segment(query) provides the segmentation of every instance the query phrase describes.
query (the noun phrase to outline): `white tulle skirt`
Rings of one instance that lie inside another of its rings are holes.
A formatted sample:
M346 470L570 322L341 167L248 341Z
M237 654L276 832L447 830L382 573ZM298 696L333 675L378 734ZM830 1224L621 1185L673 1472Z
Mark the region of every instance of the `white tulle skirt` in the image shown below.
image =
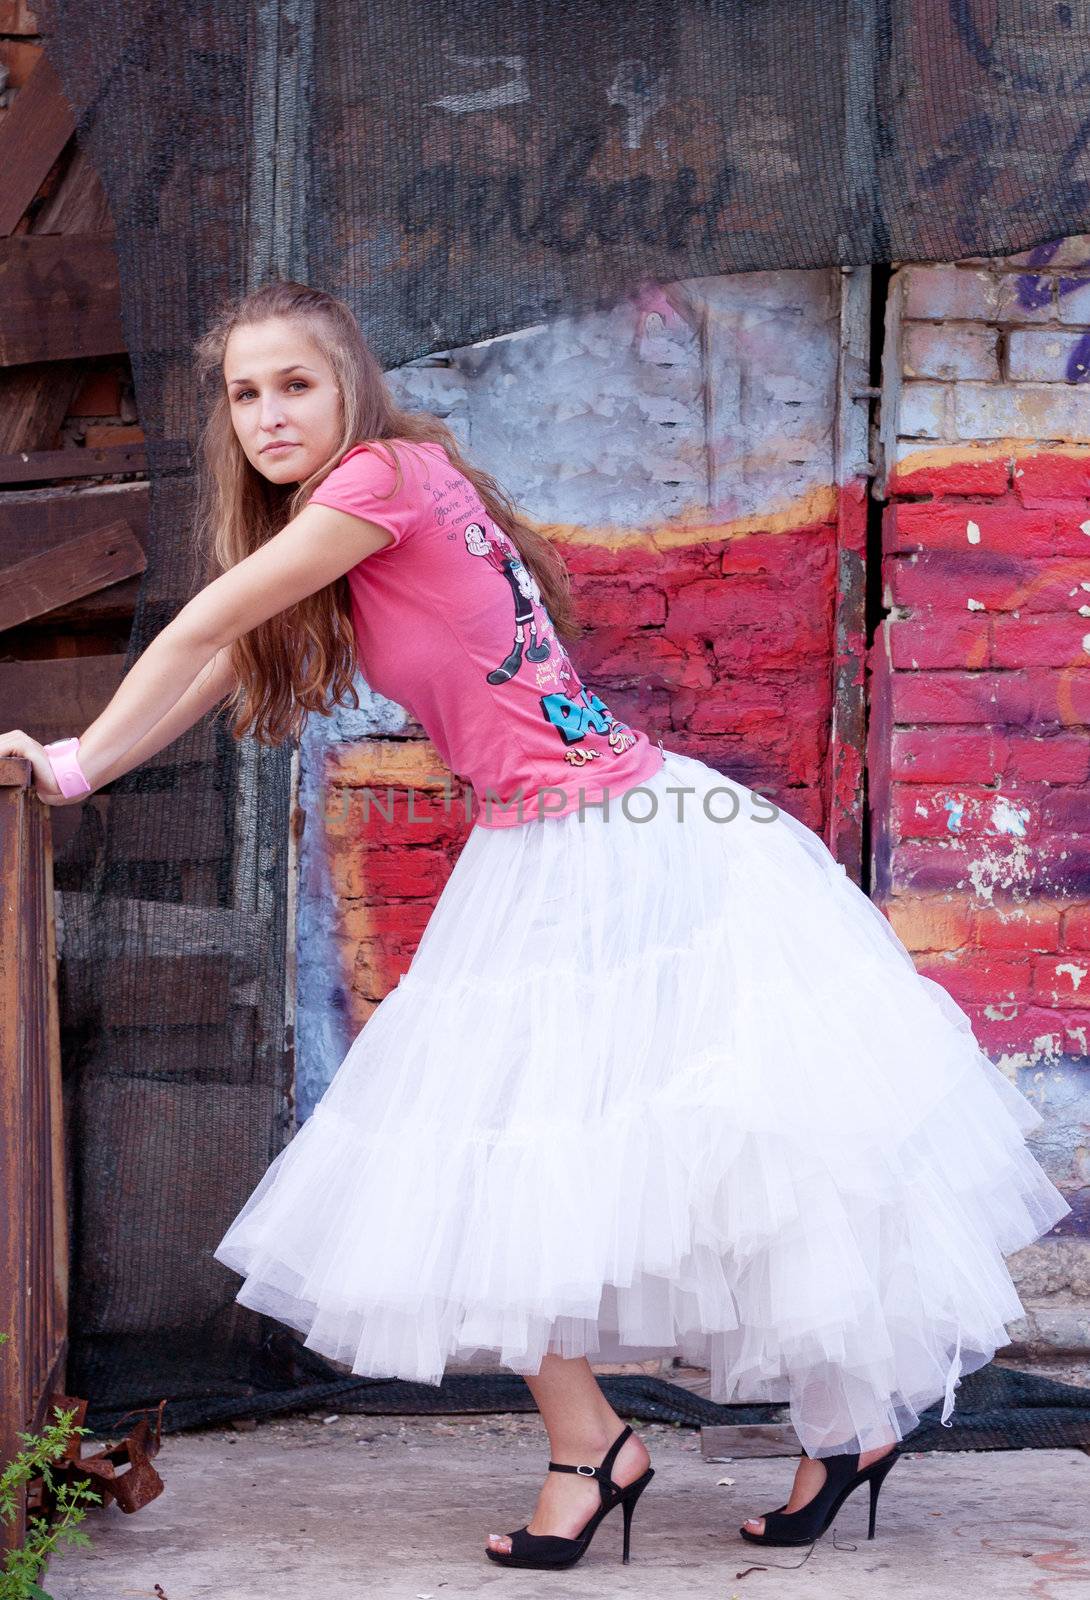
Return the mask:
M1009 1341L1005 1324L1024 1313L1003 1257L1037 1238L1070 1210L1023 1141L1042 1118L978 1048L965 1013L938 984L921 976L890 925L810 828L701 761L667 750L664 767L620 805L469 833L406 974L369 1017L310 1117L273 1161L213 1253L245 1278L236 1300L304 1332L306 1345L361 1374L438 1382L446 1368L488 1358L533 1375L547 1352L612 1360L676 1353L710 1370L713 1400L786 1399L803 1448L813 1455L867 1449L909 1432L938 1398L949 1421L956 1382Z

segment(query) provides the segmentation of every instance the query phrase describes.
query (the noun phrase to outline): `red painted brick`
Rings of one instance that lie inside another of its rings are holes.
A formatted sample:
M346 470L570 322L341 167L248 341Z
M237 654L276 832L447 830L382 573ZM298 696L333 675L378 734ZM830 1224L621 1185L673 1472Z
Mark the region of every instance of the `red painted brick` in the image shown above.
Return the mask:
M738 627L725 628L711 635L709 640L718 672L758 671L799 668L815 661L829 661L832 645L833 615L831 603L811 608L785 608L779 596L767 600L759 613Z
M1007 1015L989 1015L989 1007L970 1003L964 1007L970 1019L976 1038L993 1059L1006 1055L1026 1056L1030 1061L1055 1055L1083 1056L1087 1054L1087 1041L1090 1037L1090 1011L1061 1011L1030 1004L1013 1006Z
M690 544L658 546L654 541L654 536L618 537L613 530L606 530L601 541L568 542L558 536L551 539L575 579L572 586L577 602L582 586L582 574L650 579L659 582L717 572L721 539L711 534L707 541L696 539Z
M973 501L944 499L925 502L894 502L884 510L883 529L886 548L893 551L930 550L975 554L998 553L1024 557L1051 558L1060 554L1081 555L1084 551L1071 539L1069 551L1059 551L1055 513L1049 510L1027 510L1012 498L979 504ZM976 538L970 538L970 523L976 529ZM1083 534L1078 535L1085 545L1090 543Z
M982 784L996 781L1008 762L1008 738L991 730L952 732L945 729L896 729L890 742L890 769L892 777L914 782L968 782Z
M798 727L783 719L769 719L750 729L744 738L725 733L714 735L701 734L679 727L678 735L663 737L666 747L689 751L718 770L738 776L741 781L751 786L753 781L747 774L755 774L757 781L788 786L824 786L827 729L823 720L815 719Z
M1090 656L1085 667L1056 670L1049 668L1033 668L1021 674L1010 673L999 675L1010 682L1011 688L1000 703L1006 713L1003 720L1014 721L1010 711L1015 704L1024 708L1027 722L1040 727L1052 726L1082 730L1090 723Z
M971 858L969 841L952 839L945 841L907 841L896 846L890 853L890 886L894 894L912 891L919 893L972 889L968 868Z
M472 811L467 821L465 809L466 785L452 778L450 811L444 809L443 799L418 790L412 790L412 808L410 814L408 793L402 786L392 785L392 806L387 805L385 786L376 786L371 800L365 810L363 793L359 789L353 793L353 816L360 846L401 848L410 842L415 846L438 844L460 845L467 835L472 824ZM392 811L391 821L386 819L386 810Z
M1036 729L1084 727L1090 720L1090 669L1060 672L1047 668L994 673L922 672L894 675L890 699L894 720L899 723L988 723L992 725Z
M452 868L450 858L440 850L412 847L369 851L352 875L350 893L355 892L367 898L399 898L422 897L432 902L437 898Z
M931 787L914 783L896 783L892 785L891 818L895 838L988 838L1011 837L1011 824L1016 818L1023 831L1017 837L1034 838L1039 830L1035 801L1020 793L1011 797L981 786L966 785Z
M705 646L699 641L670 640L650 630L635 637L627 626L598 627L572 651L582 676L593 685L637 681L672 689L676 687L709 688L717 681L718 671Z
M992 633L992 664L997 667L1036 666L1058 667L1069 666L1077 667L1090 664L1090 654L1084 642L1090 634L1090 619L1064 614L1049 614L1031 617L998 616L991 619Z
M894 668L902 670L920 670L961 667L968 669L980 669L989 665L991 630L997 620L976 615L940 614L932 617L892 620L887 623L891 657Z
M819 525L805 535L796 530L786 534L751 534L727 540L720 550L720 569L723 576L764 575L774 580L778 585L795 583L803 578L834 580L836 561L835 529Z
M721 733L740 734L742 714L748 711L755 724L771 724L777 716L782 716L783 690L774 685L746 685L744 678L719 677L710 690L688 688L677 691L672 698L671 716L675 726L698 734Z
M1040 901L1017 906L1001 905L971 910L971 941L982 949L1032 952L1055 952L1059 946L1062 907L1060 903Z
M685 725L695 733L733 732L748 735L780 719L786 719L797 733L801 718L809 725L819 725L824 733L831 708L831 689L828 681L816 682L804 680L765 682L736 678L718 682L712 691L694 693Z
M1048 831L1061 832L1084 832L1090 835L1090 785L1075 784L1050 786L1042 794L1039 806L1039 815L1042 828Z
M945 958L921 957L916 962L918 971L940 983L959 1003L970 1002L988 1005L1033 998L1033 963L1029 960L1000 959L985 951L963 951Z
M894 897L880 908L910 952L949 951L973 943L973 913L962 897L948 895L916 895L908 894Z
M882 565L894 604L909 607L929 607L946 614L969 611L970 598L987 611L1076 612L1088 593L1080 587L1087 575L1086 559L1029 560L980 550L970 554L950 551L926 551L916 555L887 559Z
M1070 453L1058 450L1043 450L1038 453L1021 457L1016 461L1013 477L1013 486L1016 493L1027 505L1039 504L1044 501L1070 500L1085 501L1090 495L1090 453Z
M1060 556L1071 556L1085 562L1090 560L1090 507L1086 500L1082 500L1069 507L1065 505L1055 511L1055 541L1053 554Z
M1033 998L1042 1005L1059 1008L1077 1007L1090 1008L1090 954L1084 953L1081 959L1073 953L1039 957L1033 964Z
M1070 951L1090 951L1090 901L1071 905L1063 911L1062 918L1060 948Z
M458 850L451 848L417 847L414 840L410 849L402 843L375 848L368 840L353 850L339 849L329 857L335 892L340 898L366 899L377 895L416 896L430 895L437 897L439 887L451 869ZM404 887L392 887L395 879ZM375 888L380 883L384 886L380 891ZM408 865L400 865L407 857Z
M1013 733L1008 736L1002 768L1002 777L1063 784L1084 782L1090 775L1090 740L1084 735L1061 733L1035 737Z
M663 624L666 617L666 599L661 589L649 584L640 584L619 578L584 576L578 587L577 604L580 617L593 626L624 624L631 628Z
M1090 843L1085 836L1048 835L1048 848L1035 847L1027 851L1023 843L1000 837L984 839L906 840L890 849L889 884L893 894L960 890L982 904L992 895L1006 899L1015 891L1024 896L1066 897L1079 892L1090 874Z
M892 495L1002 495L1009 487L1010 471L1007 459L1001 456L987 456L982 454L977 458L957 460L941 464L924 464L911 468L900 465L895 468L888 481L888 492Z
M753 594L717 578L682 583L669 595L665 631L669 638L690 637L707 633L716 633L725 628L740 628L767 609L767 593L762 589Z
M392 941L403 948L410 944L414 945L422 934L431 912L430 904L417 900L388 900L368 907L370 926L376 937Z
M1028 687L1021 675L980 672L937 671L895 674L891 686L891 704L894 720L899 723L979 723L992 724L1023 723L1030 720Z

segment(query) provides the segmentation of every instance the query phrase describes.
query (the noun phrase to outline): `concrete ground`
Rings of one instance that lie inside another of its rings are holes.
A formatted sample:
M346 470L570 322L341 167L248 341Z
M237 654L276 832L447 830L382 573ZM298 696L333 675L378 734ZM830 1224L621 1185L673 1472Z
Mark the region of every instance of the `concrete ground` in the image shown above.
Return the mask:
M528 1519L547 1456L545 1435L536 1414L445 1418L296 1415L244 1427L219 1427L165 1436L156 1463L166 1487L156 1500L129 1516L112 1504L91 1509L83 1526L93 1544L55 1554L42 1585L53 1600L425 1600L474 1600L482 1594L546 1600L643 1596L659 1600L781 1599L789 1582L816 1600L871 1600L926 1595L928 1600L966 1600L966 1596L1071 1600L1090 1593L1090 1455L1076 1450L908 1453L892 1471L881 1492L875 1541L866 1541L866 1489L851 1497L798 1576L784 1578L805 1552L788 1549L762 1551L738 1538L738 1524L784 1502L796 1462L786 1456L704 1462L699 1431L665 1424L639 1425L657 1471L633 1518L631 1564L622 1566L620 1509L604 1520L582 1562L564 1572L501 1570L482 1554L488 1531L509 1531Z

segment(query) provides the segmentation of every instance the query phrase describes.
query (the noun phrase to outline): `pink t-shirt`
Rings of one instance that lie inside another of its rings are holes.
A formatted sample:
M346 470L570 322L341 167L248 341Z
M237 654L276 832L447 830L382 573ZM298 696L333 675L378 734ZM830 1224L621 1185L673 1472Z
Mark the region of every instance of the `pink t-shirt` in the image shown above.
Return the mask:
M664 747L614 717L602 700L583 685L548 616L539 588L511 539L492 522L472 483L454 467L440 444L392 440L404 471L402 487L390 496L396 477L383 445L353 445L310 498L387 528L394 540L348 571L360 668L369 685L414 715L451 771L472 786L476 826L497 827L568 813L609 800L609 816L618 809L621 794L660 770Z

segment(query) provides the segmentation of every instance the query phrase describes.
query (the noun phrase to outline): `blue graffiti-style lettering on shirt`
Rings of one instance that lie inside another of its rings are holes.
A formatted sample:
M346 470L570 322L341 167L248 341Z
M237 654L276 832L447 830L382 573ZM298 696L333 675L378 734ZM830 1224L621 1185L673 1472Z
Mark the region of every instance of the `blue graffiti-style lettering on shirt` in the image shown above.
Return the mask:
M615 720L603 701L584 687L575 701L562 693L553 693L539 698L546 718L560 733L566 743L570 744L585 737L589 730L605 736Z

